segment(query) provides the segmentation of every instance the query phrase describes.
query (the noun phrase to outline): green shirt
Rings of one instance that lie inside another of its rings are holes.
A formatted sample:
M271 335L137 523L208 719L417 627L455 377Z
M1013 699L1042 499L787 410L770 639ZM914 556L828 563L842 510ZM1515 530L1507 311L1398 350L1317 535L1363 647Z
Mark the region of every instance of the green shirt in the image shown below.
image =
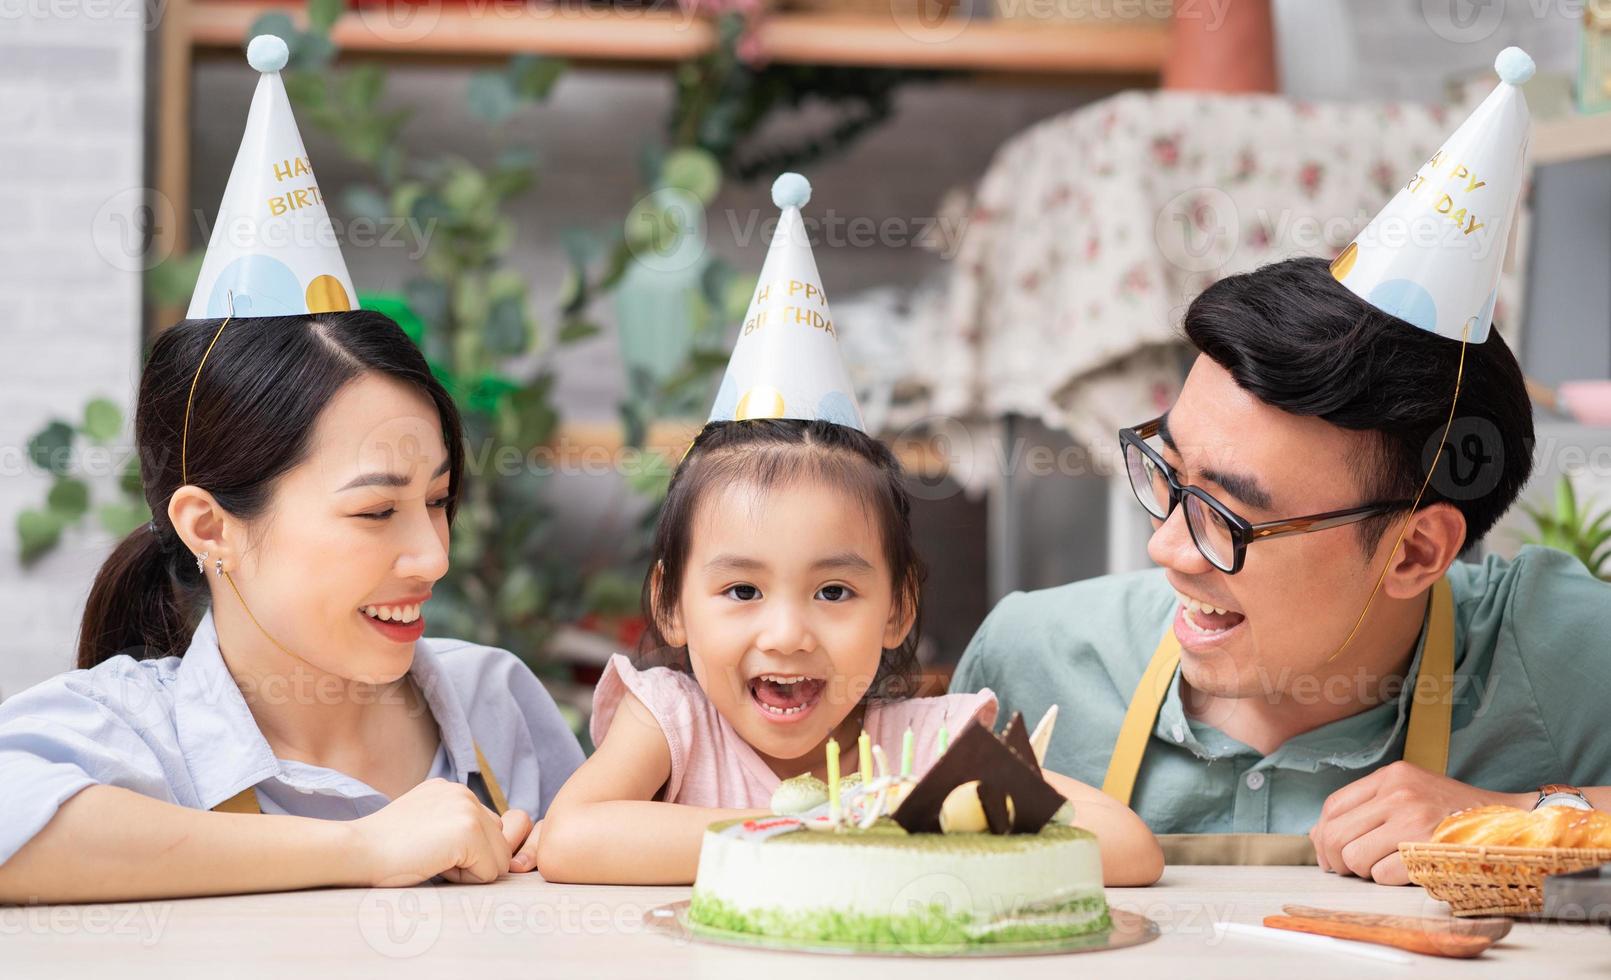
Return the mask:
M1554 781L1586 786L1611 785L1611 585L1594 578L1576 558L1554 549L1527 547L1511 562L1491 557L1480 564L1457 563L1448 571L1455 607L1455 686L1448 776L1497 792L1525 792ZM1042 591L1010 594L992 611L967 649L952 683L952 691L995 690L1006 716L1021 711L1031 726L1054 703L1061 707L1045 766L1094 786L1101 786L1126 707L1163 633L1170 627L1177 600L1161 569L1096 578ZM1178 668L1146 748L1131 806L1156 833L1307 833L1329 794L1402 756L1411 695L1425 637L1424 628L1401 696L1290 739L1268 756L1184 714Z

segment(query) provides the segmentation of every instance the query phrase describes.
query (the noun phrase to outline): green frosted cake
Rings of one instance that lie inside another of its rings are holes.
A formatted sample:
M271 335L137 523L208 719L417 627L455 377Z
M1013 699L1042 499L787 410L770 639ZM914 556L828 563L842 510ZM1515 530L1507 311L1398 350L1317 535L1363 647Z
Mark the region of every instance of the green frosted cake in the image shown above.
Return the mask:
M865 830L849 827L830 833L798 828L768 836L765 820L714 824L705 835L689 912L691 924L714 929L825 944L916 946L939 946L1056 939L1105 930L1109 925L1097 839L1087 831L1054 822L1035 834L909 833L886 819Z
M772 798L773 817L713 824L704 836L688 917L692 929L762 936L807 945L923 951L1067 939L1110 929L1098 841L1092 833L1071 825L1072 812L1066 800L1044 780L1039 764L1055 713L1051 711L1031 738L1016 715L999 737L977 722L942 754L922 779L889 775L880 751L873 749L879 765L876 779L839 781L835 743L829 742L830 785L807 775L783 782Z

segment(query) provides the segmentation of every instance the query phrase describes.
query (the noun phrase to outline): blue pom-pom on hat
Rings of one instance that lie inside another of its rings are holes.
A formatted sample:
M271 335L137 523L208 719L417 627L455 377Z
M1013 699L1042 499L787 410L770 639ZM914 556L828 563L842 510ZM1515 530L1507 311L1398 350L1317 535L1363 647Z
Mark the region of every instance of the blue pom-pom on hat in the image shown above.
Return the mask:
M779 210L791 207L800 208L810 201L811 187L807 179L798 173L786 172L777 178L772 187L772 199Z
M280 37L268 33L252 38L247 49L247 60L252 68L263 73L277 72L284 68L288 61L289 52L286 42Z
M1493 66L1503 82L1516 86L1523 84L1533 77L1536 69L1535 62L1525 51L1518 47L1511 46L1504 49L1497 56Z

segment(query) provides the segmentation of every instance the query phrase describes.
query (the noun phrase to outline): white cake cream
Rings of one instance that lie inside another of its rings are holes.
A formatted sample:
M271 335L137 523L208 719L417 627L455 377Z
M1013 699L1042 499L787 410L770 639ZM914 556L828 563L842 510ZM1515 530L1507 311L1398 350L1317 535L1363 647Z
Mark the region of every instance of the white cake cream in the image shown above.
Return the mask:
M713 824L705 834L689 911L690 927L814 944L887 947L906 950L1055 940L1105 931L1110 925L1096 836L1067 822L1067 803L1041 779L1038 766L1022 763L1029 743L1012 735L1017 719L1000 740L981 725L963 735L920 782L884 777L847 790L843 808L821 802L825 787L811 776L785 782L773 799L777 817ZM1012 760L986 743L1014 753Z

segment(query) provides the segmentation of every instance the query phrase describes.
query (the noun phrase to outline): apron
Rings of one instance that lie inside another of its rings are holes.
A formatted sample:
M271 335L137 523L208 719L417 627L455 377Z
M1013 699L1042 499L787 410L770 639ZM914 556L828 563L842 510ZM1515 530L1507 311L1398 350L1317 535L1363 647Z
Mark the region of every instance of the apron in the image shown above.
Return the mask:
M486 791L485 795L491 802L495 811L501 816L508 810L508 805L499 783L478 745L473 743L479 768L479 775ZM239 793L213 807L212 812L260 814L261 810L254 787L248 787Z
M1454 677L1454 612L1451 588L1446 578L1435 583L1429 602L1430 621L1409 715L1403 760L1438 774L1446 774L1450 739ZM1156 723L1157 716L1180 661L1180 645L1171 626L1165 632L1128 706L1102 786L1103 792L1129 806L1146 746ZM1313 844L1306 835L1237 833L1229 834L1158 834L1167 864L1317 865Z

